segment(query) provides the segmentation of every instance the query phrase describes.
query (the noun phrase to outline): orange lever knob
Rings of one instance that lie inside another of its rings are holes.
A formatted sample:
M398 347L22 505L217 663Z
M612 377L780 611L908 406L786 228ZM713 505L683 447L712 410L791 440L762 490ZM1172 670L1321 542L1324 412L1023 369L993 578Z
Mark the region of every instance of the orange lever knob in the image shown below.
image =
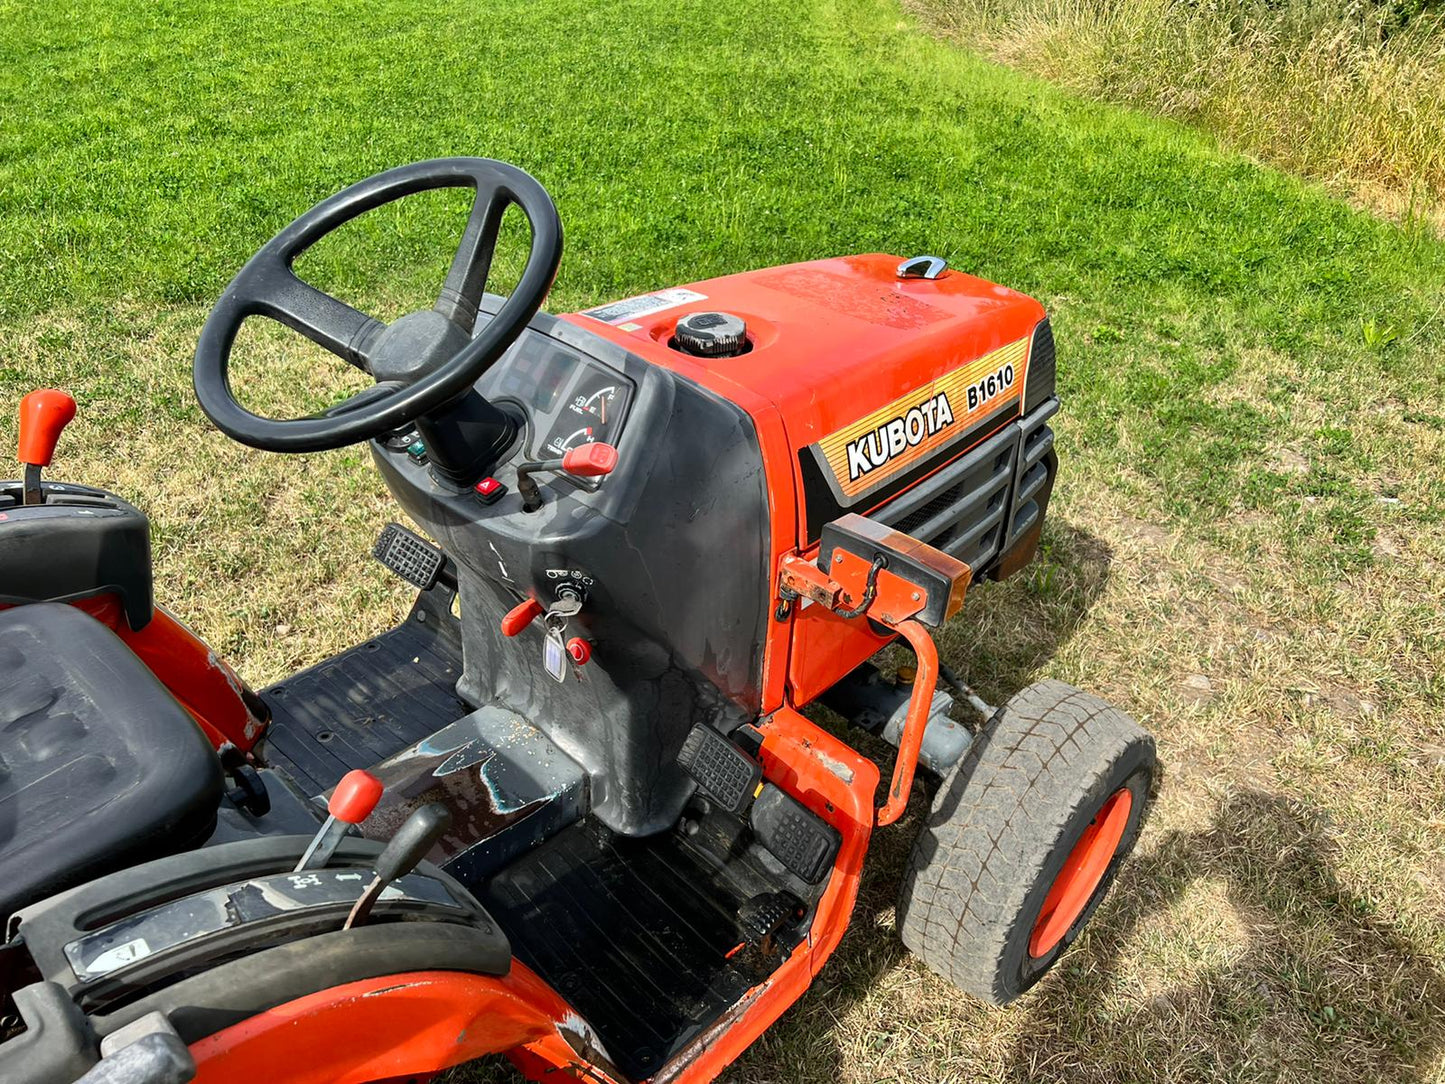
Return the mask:
M377 804L383 792L383 783L375 776L365 770L357 769L349 772L338 782L328 803L328 813L337 820L350 824L359 824L369 816Z
M76 402L70 395L56 389L39 389L28 394L21 401L19 415L18 459L24 464L32 466L49 466L62 430L76 415Z
M598 442L589 442L568 450L563 456L562 467L567 474L579 477L600 477L612 473L618 462L618 453L615 447L609 444Z
M537 600L529 598L516 606L506 613L501 620L500 627L503 634L508 637L515 637L534 620L544 612L544 608Z

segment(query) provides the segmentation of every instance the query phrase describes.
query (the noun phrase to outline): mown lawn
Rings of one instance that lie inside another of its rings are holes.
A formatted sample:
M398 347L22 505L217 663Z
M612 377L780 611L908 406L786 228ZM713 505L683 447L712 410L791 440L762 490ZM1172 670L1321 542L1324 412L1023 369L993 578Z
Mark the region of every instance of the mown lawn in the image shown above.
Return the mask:
M1066 407L1059 424L1063 470L1040 564L1008 585L979 591L944 637L944 655L993 701L1044 675L1090 687L1126 706L1158 734L1166 780L1139 856L1067 964L1017 1007L997 1012L958 996L905 955L893 932L892 899L909 825L881 834L852 932L808 996L727 1074L746 1082L1271 1080L1445 1080L1445 396L1445 245L1365 216L1176 126L1081 100L928 38L889 0L398 3L171 0L140 5L84 0L37 5L0 2L0 403L41 382L69 387L82 403L57 472L117 489L153 511L160 594L259 685L387 625L402 611L404 594L365 556L388 503L362 451L283 459L238 448L207 427L189 391L189 352L209 301L259 243L313 202L366 173L429 155L483 154L519 162L554 192L569 246L551 306L559 310L718 273L851 251L937 252L959 266L1038 295L1053 311ZM356 227L310 262L314 275L387 313L418 303L439 279L460 222L444 198ZM346 376L277 337L257 335L244 377L259 402L300 404L334 395ZM508 1069L478 1068L467 1080L511 1079Z

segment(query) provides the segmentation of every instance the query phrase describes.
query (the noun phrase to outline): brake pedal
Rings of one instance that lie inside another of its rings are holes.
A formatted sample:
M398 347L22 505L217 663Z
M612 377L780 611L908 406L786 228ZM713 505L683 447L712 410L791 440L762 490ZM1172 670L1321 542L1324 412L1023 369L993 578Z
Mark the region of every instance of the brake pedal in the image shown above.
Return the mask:
M758 842L791 871L810 884L817 884L832 865L841 841L839 833L798 801L771 784L766 784L751 808L750 823Z
M373 556L394 573L424 591L434 586L445 562L445 556L442 551L413 532L397 523L388 523L381 532L373 549Z
M740 813L757 793L762 773L761 765L729 740L707 725L699 724L693 727L678 755L678 762L698 784L701 789L725 811L734 814Z
M758 893L745 901L738 910L738 924L746 940L752 945L762 945L775 935L788 921L799 916L802 911L802 902L790 893L782 891Z

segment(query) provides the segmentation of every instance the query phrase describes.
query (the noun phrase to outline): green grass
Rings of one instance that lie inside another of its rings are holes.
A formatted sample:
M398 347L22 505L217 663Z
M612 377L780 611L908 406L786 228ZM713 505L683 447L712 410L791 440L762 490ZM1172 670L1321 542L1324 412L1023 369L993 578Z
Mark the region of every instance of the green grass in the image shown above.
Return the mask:
M1063 468L1039 565L1008 584L979 592L944 637L944 654L993 700L1045 674L1101 690L1157 732L1168 776L1139 860L1067 966L1018 1006L1000 1014L958 998L905 955L892 932L891 903L907 827L880 836L853 930L813 991L729 1073L738 1081L1442 1079L1445 1069L1445 618L1445 367L1445 248L1426 231L1386 224L1226 151L1192 130L1075 97L929 38L889 0L546 2L469 4L203 2L26 4L0 3L0 402L42 382L73 389L83 410L60 455L58 473L118 489L153 511L160 594L259 684L388 625L405 601L365 553L389 505L361 450L283 459L242 450L207 428L189 391L189 353L207 305L250 253L294 215L346 183L399 162L443 154L490 154L529 168L556 196L568 234L554 310L745 268L853 251L938 252L956 265L1038 295L1053 311L1066 407L1058 425ZM453 200L429 198L357 225L307 264L323 281L388 314L429 300L460 224ZM260 333L244 342L247 393L278 407L325 399L344 384L344 367Z

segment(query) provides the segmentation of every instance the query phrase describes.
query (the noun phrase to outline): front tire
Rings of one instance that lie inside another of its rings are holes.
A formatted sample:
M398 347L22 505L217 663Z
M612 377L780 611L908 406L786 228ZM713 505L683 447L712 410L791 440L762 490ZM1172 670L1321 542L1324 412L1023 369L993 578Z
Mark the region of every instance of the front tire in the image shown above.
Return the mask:
M1050 679L1023 689L997 712L958 767L939 789L928 821L917 839L899 894L898 923L902 941L934 971L964 991L1002 1006L1035 985L1076 937L1107 892L1121 863L1138 840L1157 766L1153 739L1122 711L1071 686Z

